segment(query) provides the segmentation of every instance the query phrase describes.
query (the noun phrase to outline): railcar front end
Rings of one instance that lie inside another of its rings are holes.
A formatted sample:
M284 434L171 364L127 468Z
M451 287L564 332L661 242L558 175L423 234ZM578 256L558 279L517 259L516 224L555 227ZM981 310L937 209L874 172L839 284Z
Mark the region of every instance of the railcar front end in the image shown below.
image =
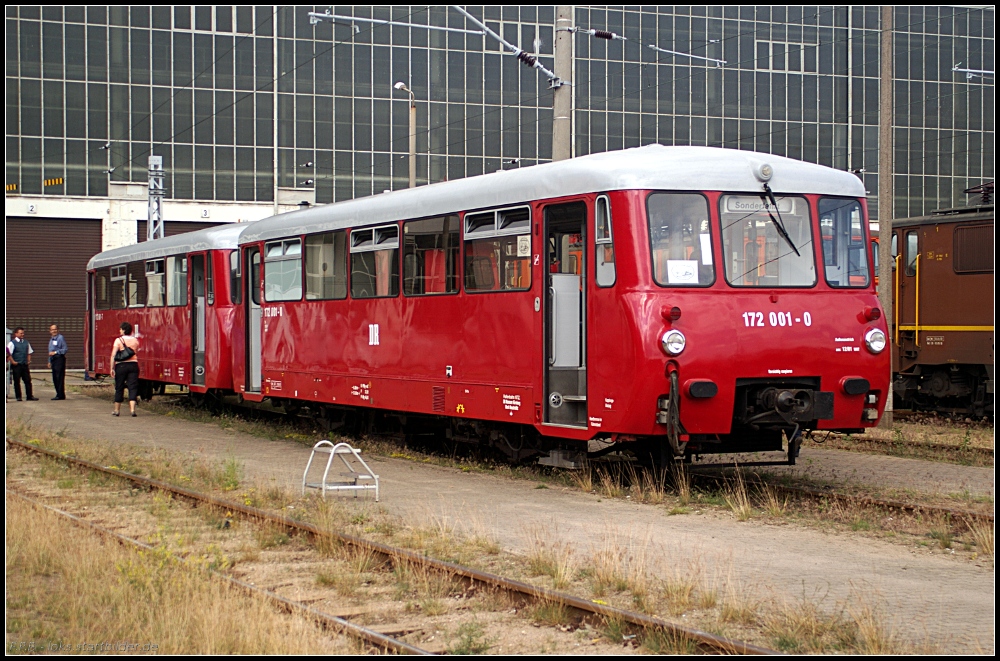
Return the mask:
M635 194L631 208L636 210L634 231L646 234L637 240L638 249L648 246L646 255L637 252L639 286L621 297L635 324L638 360L628 399L647 422L635 439L678 457L723 453L788 450L787 461L793 462L803 431L822 430L857 432L878 423L890 387L886 324L875 293L868 251L867 218L864 198L778 191L762 182L758 193L647 191Z

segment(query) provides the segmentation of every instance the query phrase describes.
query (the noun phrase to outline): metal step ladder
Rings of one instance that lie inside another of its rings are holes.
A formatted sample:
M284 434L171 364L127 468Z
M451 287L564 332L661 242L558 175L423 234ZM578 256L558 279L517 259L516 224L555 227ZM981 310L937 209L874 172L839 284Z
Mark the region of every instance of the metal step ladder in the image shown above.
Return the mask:
M355 491L355 498L359 490L374 490L376 503L379 499L379 478L364 461L360 455L360 450L352 447L349 443L343 442L335 444L327 440L322 440L314 445L310 457L303 475L302 486L303 496L307 488L320 489L325 500L327 491ZM308 482L309 471L317 453L329 454L321 482ZM334 457L339 457L348 471L339 474L340 480L332 482L328 480ZM351 465L356 460L357 464Z

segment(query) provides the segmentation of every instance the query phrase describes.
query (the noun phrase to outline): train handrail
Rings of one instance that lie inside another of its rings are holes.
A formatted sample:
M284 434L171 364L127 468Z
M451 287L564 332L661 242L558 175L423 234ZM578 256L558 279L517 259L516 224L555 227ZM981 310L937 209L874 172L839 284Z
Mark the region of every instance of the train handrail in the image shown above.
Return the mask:
M919 322L920 302L919 296L920 284L920 254L918 253L915 257L915 301L914 305L915 309L915 346L919 348L919 336L920 326Z
M894 313L894 341L897 346L900 346L899 337L899 325L900 309L902 302L900 291L901 276L900 270L902 254L898 254L895 258L895 266L893 274L895 282L895 303L893 311Z

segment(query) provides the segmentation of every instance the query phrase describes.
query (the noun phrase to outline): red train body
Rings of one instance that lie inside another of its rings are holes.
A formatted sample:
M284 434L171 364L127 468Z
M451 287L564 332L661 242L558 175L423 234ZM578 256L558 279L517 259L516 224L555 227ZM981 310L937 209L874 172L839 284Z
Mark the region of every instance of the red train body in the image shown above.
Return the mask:
M225 226L197 231L104 252L94 257L88 266L88 321L85 325L85 361L91 375L108 375L112 343L119 335L119 325L124 321L131 323L141 343L139 354L142 397L147 398L167 384L183 385L198 394L233 391L231 339L235 309L230 293L230 256L237 248L237 239L244 226Z
M889 390L889 353L872 275L864 188L853 175L754 152L651 146L418 188L286 214L248 225L241 234L233 297L225 286L215 296L239 303L219 311L221 333L230 327L220 319L232 312L231 337L219 339L233 359L206 388L233 389L248 400L271 399L292 408L307 407L337 425L391 418L407 429L431 429L455 440L480 439L516 460L536 455L556 465L571 465L588 453L627 448L662 457L782 449L784 438L792 461L799 432L815 429L858 430L876 424ZM158 354L188 355L191 321L178 309L174 345L156 344ZM215 267L228 262L222 249Z

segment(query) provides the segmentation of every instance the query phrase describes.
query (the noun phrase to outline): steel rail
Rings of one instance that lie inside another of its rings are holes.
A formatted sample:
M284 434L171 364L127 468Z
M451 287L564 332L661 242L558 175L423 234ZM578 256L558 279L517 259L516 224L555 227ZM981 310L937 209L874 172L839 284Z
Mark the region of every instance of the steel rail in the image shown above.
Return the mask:
M432 653L422 649L324 612L313 607L284 597L272 591L255 586L215 570L207 569L209 574L253 596L264 598L273 602L288 612L298 612L316 621L325 627L334 629L344 634L371 644L387 651L404 654L431 655ZM5 487L5 493L9 496L14 496L36 507L42 508L68 519L74 524L116 541L124 546L131 546L148 551L156 550L153 546L104 528L70 513L39 502L15 490ZM178 563L190 566L190 561L170 553L167 557Z
M902 450L919 450L924 449L951 452L959 455L964 454L971 454L986 458L995 457L995 449L978 446L936 443L928 443L862 438L851 439L857 446L871 445L886 448L896 448ZM822 446L825 441L820 442L812 441L817 445ZM899 413L894 411L894 415Z
M775 650L715 635L708 632L680 625L655 617L590 601L576 596L421 555L416 552L368 540L349 534L323 530L312 524L291 519L285 516L122 471L104 467L88 461L56 452L7 437L7 443L11 446L166 492L192 500L243 514L247 517L270 522L320 538L326 538L380 555L396 563L411 563L458 577L472 584L501 590L537 600L561 605L584 614L623 622L645 630L660 630L688 638L704 649L725 654L748 654L767 655L782 654Z
M785 494L809 498L814 500L831 499L887 509L893 509L913 513L935 513L949 516L956 521L980 520L991 524L995 521L993 514L940 506L909 503L902 501L841 493L814 488L773 484L757 478L748 478L747 482L748 486L771 488ZM728 477L692 471L690 475L712 480L718 484L728 482ZM697 468L706 468L703 464Z

